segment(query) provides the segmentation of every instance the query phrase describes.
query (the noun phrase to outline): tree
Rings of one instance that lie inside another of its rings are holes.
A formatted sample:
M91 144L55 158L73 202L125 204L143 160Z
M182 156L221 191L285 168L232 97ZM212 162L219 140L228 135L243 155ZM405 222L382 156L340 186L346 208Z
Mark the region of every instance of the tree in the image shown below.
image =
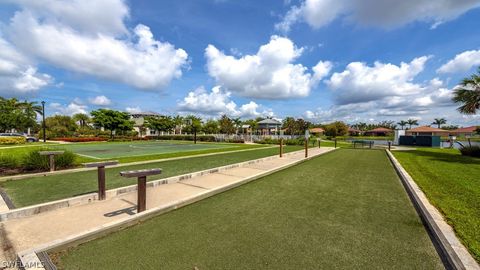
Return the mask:
M440 129L442 127L440 126L447 123L447 120L444 118L435 118L433 122L431 123L434 125L438 125L436 126Z
M47 132L46 133L49 138L69 137L73 136L76 130L77 126L72 118L72 117L64 115L54 115L45 119L45 123Z
M211 119L210 118L202 127L202 131L206 134L218 134L219 130L219 125L218 121Z
M458 111L463 114L476 114L480 107L480 66L477 70L478 74L474 74L469 77L462 80L459 87L454 90L454 95L452 99L455 103L459 103L463 105L457 108Z
M418 120L414 119L408 119L407 122L408 126L409 124L409 129L413 128L412 127L412 125L418 125Z
M186 133L191 134L193 134L195 130L196 132L200 131L202 126L202 119L199 117L193 115L189 115L185 117L184 118L184 123L186 124L184 128L183 129ZM189 122L192 124L187 124L185 123Z
M397 125L399 125L403 131L404 127L409 123L406 121L402 120L398 122L397 121Z
M37 114L41 114L42 110L41 106L37 106L37 102L19 102L16 98L7 99L0 97L0 132L9 131L13 129L20 131L24 131L28 128L33 127L37 125L36 120Z
M112 139L113 137L114 131L118 130L125 131L129 131L133 129L134 122L130 120L130 117L128 113L114 110L106 109L98 109L100 110L95 110L90 113L92 116L92 121L96 127L102 127L105 129L110 130L110 135Z
M305 133L305 132L309 127L311 123L300 118L295 121L295 128L297 132L301 135Z
M225 115L222 115L219 121L220 133L225 134L233 134L235 131L235 125L232 119Z
M79 123L79 125L81 128L85 128L90 120L90 117L86 114L82 113L78 113L74 115L73 116L73 120Z
M475 131L476 134L480 135L480 126L477 126L476 130Z
M162 132L169 132L173 130L175 126L175 124L171 116L155 116L153 117L146 117L145 119L145 123L144 125L152 130L154 130Z
M324 126L325 131L325 135L333 137L339 136L343 136L347 134L348 132L348 127L345 123L340 121L336 121L336 122L331 123Z
M242 122L240 118L235 118L231 120L233 121L235 128L235 133L238 133L238 131L242 124Z
M181 133L182 135L182 130L184 123L185 122L183 117L179 115L175 115L177 116L173 117L173 121L175 125L175 135L178 129L180 135Z
M296 127L297 127L295 119L292 117L285 117L287 118L283 119L282 129L284 129L286 130L286 134L291 135L295 134L296 132Z

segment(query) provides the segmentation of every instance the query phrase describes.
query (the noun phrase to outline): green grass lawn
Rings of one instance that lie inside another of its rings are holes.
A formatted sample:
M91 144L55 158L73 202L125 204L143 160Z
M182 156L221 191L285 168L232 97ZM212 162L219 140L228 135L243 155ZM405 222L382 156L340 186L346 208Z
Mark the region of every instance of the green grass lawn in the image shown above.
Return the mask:
M154 218L133 227L81 245L63 252L51 254L60 269L196 269L310 269L441 269L443 266L422 224L388 160L384 151L341 149L196 203Z
M20 180L12 180L0 183L0 187L4 189L17 207L21 207L80 195L97 191L97 171L85 171L83 172L75 172L62 174L28 178ZM220 154L202 157L194 157L185 159L159 162L147 164L125 166L106 169L107 189L111 189L136 184L136 179L127 179L118 175L120 171L154 168L163 168L162 175L151 179L158 179L221 166L264 157L278 154L278 148L269 148L267 149L256 149L248 151ZM286 152L303 149L299 146L287 146L285 149Z
M431 203L441 211L449 224L452 225L457 235L475 258L480 262L480 159L461 155L459 151L454 149L433 149L424 148L413 151L394 151L393 153L403 166L413 178L426 195Z

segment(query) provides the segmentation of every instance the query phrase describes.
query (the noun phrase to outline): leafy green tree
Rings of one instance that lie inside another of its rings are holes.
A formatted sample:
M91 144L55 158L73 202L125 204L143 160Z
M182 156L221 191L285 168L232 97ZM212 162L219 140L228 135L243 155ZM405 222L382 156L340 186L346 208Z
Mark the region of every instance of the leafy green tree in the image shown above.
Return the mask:
M19 102L16 98L7 99L0 97L0 131L5 132L14 129L18 131L24 131L28 128L34 127L38 124L36 122L37 114L42 114L42 108L35 102Z
M195 130L196 131L198 132L201 130L202 124L202 119L199 117L192 115L187 115L184 119L185 127L184 125L183 131L188 134L193 134ZM189 123L191 124L187 124L187 122Z
M249 125L252 132L256 131L258 128L258 122L254 119L248 119L243 122L243 124L248 125Z
M227 116L226 115L222 115L218 122L219 122L220 132L220 133L225 134L231 134L235 133L235 125L234 121Z
M286 130L286 134L291 135L295 134L297 130L297 127L295 119L292 117L286 117L282 122L282 129L284 129Z
M414 119L408 119L407 122L408 126L409 124L409 129L411 129L413 125L418 125L418 120Z
M220 129L218 121L211 119L210 118L202 127L202 131L206 134L218 134Z
M155 116L153 117L148 117L145 119L145 123L144 125L152 130L155 130L161 132L169 132L173 130L175 126L175 124L171 116Z
M456 103L463 104L456 109L463 114L476 114L480 107L480 66L477 70L478 74L474 74L469 77L462 80L459 87L454 90L454 95L452 99Z
M130 120L130 117L128 113L114 110L106 109L100 109L91 112L92 117L92 121L96 127L102 127L107 130L110 130L110 135L113 139L113 132L118 130L123 131L131 131L133 128L134 122Z
M442 127L440 126L447 123L447 120L444 118L435 118L433 122L431 123L434 125L438 125L436 126L440 129Z
M184 123L185 122L183 117L179 115L175 115L177 116L173 117L173 121L175 125L175 134L178 129L180 135L182 132L182 130Z
M331 123L324 126L325 131L325 135L333 137L339 136L343 136L347 134L348 132L348 127L345 123L340 121L336 121L336 122Z
M70 116L62 115L54 115L45 119L46 130L47 130L46 134L48 138L70 137L73 136L76 130L77 126L74 120ZM42 137L43 135L39 136Z
M85 128L89 122L90 121L90 117L86 114L82 113L78 113L74 115L73 116L73 120L79 123L79 125L81 128Z

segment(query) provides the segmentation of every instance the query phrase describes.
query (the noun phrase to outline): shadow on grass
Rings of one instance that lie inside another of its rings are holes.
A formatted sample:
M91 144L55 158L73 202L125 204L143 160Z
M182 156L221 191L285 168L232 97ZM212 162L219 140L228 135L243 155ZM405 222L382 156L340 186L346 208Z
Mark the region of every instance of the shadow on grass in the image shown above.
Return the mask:
M417 156L424 157L434 161L446 162L451 163L456 162L454 163L471 164L480 164L480 158L476 158L468 156L462 156L462 155L449 152L436 152L421 150L413 150L409 151L404 151L408 153L413 153Z

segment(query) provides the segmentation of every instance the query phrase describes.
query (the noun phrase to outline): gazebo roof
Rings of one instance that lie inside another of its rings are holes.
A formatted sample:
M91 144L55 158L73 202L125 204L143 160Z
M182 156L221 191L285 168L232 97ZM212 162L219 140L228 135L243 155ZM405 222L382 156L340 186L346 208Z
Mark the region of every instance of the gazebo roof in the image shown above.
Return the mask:
M258 122L258 124L262 124L277 125L281 125L281 122L278 121L274 119L265 119L263 120Z

